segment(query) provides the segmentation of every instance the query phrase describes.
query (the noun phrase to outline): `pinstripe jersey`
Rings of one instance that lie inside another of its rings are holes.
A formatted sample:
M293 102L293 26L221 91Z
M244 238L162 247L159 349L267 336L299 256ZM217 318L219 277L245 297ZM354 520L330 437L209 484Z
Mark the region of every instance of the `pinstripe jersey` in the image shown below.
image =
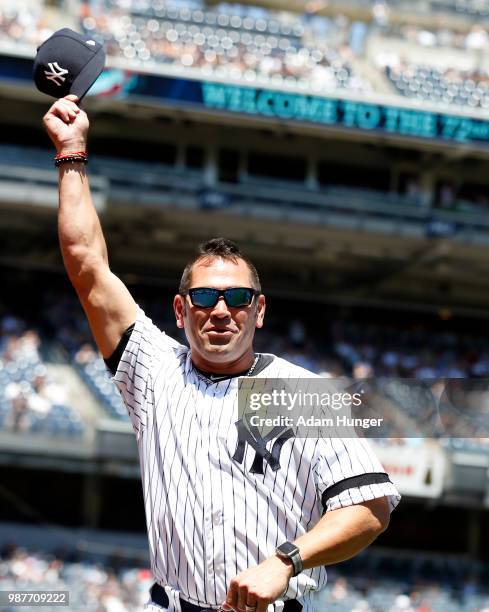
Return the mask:
M304 534L318 522L324 512L379 497L388 496L391 511L401 498L366 441L357 439L285 439L279 450L279 468L274 470L248 445L239 445L237 421L237 377L214 382L194 368L190 350L158 329L139 308L137 320L113 378L127 407L138 444L152 570L156 581L167 589L171 610L179 611L178 596L194 604L217 609L225 599L230 580L240 572L263 561L274 554L276 546ZM285 598L299 599L305 612L312 612L311 594L325 585L327 577L323 566L306 570L291 580ZM312 377L311 373L275 356L258 376L289 378ZM269 605L269 612L282 610L283 601ZM274 442L270 439L266 447L271 450Z

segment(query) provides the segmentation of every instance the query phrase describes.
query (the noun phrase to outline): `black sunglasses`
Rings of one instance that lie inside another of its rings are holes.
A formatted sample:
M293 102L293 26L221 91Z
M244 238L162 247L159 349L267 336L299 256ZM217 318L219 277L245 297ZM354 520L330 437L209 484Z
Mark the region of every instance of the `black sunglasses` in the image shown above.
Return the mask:
M200 308L211 308L215 307L220 297L223 296L225 302L228 307L233 308L245 307L250 305L254 297L261 293L251 288L244 288L238 287L223 290L212 288L195 288L189 289L188 294L193 305Z

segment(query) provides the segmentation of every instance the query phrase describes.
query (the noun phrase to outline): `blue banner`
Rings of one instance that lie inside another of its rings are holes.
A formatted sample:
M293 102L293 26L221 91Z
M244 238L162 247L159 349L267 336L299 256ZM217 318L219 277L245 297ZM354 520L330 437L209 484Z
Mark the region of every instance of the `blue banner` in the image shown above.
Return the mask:
M119 98L135 98L142 97L197 108L265 117L274 120L299 122L367 132L448 142L487 146L489 139L489 121L470 117L395 106L327 97L191 79L154 75L143 75L121 70L109 69L103 73L92 89L93 93ZM17 80L32 83L32 60L22 58L3 56L0 60L0 79Z

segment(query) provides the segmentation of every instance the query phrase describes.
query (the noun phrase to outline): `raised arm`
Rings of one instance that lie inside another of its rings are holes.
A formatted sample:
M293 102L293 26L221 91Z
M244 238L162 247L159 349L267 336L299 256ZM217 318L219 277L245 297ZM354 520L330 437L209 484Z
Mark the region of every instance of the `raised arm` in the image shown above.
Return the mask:
M101 353L106 359L113 353L119 342L124 331L136 320L136 305L126 286L110 271L106 244L99 219L92 201L85 165L81 162L62 164L59 168L59 199L58 230L61 249L66 270L86 313L93 335ZM86 113L76 105L77 96L68 96L54 103L44 117L44 125L58 153L63 155L86 150L87 137L89 122Z

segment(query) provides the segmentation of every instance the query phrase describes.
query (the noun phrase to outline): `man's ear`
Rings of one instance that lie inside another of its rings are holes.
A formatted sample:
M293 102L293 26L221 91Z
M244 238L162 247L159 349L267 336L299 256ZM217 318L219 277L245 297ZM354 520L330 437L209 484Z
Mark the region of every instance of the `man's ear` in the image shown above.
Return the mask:
M264 294L260 294L256 299L257 306L256 313L256 328L262 328L263 326L266 307L266 302Z
M176 319L176 324L179 329L184 329L184 321L186 304L185 303L185 296L178 294L174 297L173 306Z

